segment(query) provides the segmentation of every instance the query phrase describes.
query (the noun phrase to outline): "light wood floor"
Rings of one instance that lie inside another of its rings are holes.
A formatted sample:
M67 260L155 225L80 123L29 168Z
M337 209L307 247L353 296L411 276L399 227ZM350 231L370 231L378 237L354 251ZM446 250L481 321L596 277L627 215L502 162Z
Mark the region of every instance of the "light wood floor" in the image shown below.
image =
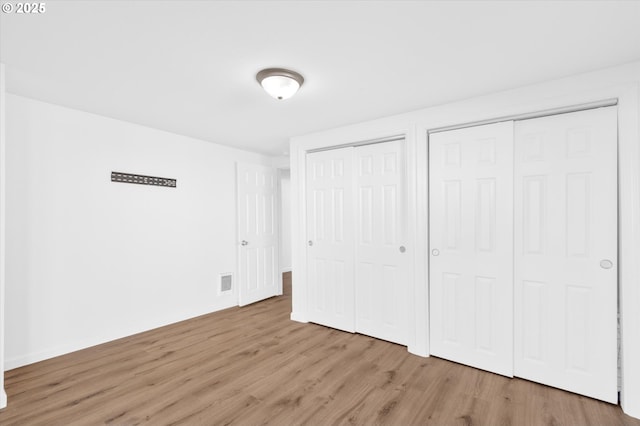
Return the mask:
M518 379L510 379L436 358L422 358L409 354L404 347L360 335L350 334L311 324L301 324L290 321L290 295L285 295L243 308L234 308L179 323L7 372L5 380L10 405L0 413L0 425L17 425L177 424L196 425L382 424L397 425L427 424L494 425L640 425L640 421L624 416L619 407Z

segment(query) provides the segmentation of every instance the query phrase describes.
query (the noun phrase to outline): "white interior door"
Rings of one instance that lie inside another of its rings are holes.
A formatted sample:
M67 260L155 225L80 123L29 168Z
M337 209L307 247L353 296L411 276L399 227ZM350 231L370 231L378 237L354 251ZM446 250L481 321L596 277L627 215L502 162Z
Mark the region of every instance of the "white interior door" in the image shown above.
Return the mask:
M409 254L406 250L405 179L403 160L403 141L393 141L382 143L355 147L355 169L357 214L355 226L356 230L356 331L371 336L401 344L407 344L407 315L408 311L407 290L407 270Z
M516 194L515 208L515 375L613 403L617 401L617 119L615 107L592 110L522 121L516 124L515 173Z
M430 324L431 354L507 376L513 376L513 122L500 123L432 134L429 138L430 267Z
M344 148L307 154L307 191L306 196L307 232L308 244L307 248L308 282L309 296L308 300L310 321L351 332L355 332L354 293L354 216L352 162L353 164L353 148Z
M237 164L238 235L239 251L239 304L242 306L277 295L281 292L281 275L279 274L277 196L277 173L275 169L266 166L247 164Z

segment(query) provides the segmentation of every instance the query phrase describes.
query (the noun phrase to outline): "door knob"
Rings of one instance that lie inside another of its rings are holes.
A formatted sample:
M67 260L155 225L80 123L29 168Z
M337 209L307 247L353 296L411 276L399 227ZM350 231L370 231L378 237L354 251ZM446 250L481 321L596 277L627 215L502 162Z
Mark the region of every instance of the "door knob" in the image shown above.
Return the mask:
M438 256L440 253L438 249L433 249L432 251L432 255L434 256Z
M600 261L600 264L601 268L605 269L609 269L612 268L613 264L612 261L611 261L607 259L604 259Z
M241 245L244 246L248 245L248 242L246 240L242 240Z
M403 253L407 250L406 249L405 246L400 246L399 249L400 252Z
M311 240L309 240L308 243L309 246L313 246L313 241Z

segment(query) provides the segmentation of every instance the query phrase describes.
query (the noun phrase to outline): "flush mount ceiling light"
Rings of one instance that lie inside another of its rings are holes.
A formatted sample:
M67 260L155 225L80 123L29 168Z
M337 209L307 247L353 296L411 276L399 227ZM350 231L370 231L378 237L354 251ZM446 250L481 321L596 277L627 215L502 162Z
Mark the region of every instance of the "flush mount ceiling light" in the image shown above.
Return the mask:
M280 100L286 99L292 97L302 85L305 79L297 72L281 68L269 68L257 72L256 79L267 93L273 97Z

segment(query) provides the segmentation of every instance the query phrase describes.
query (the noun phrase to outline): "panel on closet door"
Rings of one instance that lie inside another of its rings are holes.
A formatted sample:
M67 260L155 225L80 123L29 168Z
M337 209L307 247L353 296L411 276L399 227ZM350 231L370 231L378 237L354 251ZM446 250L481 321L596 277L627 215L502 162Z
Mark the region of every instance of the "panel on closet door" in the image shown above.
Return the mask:
M613 403L617 402L617 122L615 107L610 107L522 121L515 124L515 336L514 373L518 376Z
M355 330L354 309L354 241L355 236L353 223L354 213L352 164L353 160L353 148L343 148L323 152L311 153L307 155L307 248L309 299L309 321L352 332Z
M406 244L405 237L406 233L405 180L403 161L403 140L360 146L354 149L356 169L355 176L357 198L356 216L356 328L358 332L382 339L402 344L407 344L407 323L408 301L407 274L409 254L401 246Z
M512 121L433 134L429 138L429 151L430 307L430 324L431 354L507 376L513 376L513 292L513 126Z

